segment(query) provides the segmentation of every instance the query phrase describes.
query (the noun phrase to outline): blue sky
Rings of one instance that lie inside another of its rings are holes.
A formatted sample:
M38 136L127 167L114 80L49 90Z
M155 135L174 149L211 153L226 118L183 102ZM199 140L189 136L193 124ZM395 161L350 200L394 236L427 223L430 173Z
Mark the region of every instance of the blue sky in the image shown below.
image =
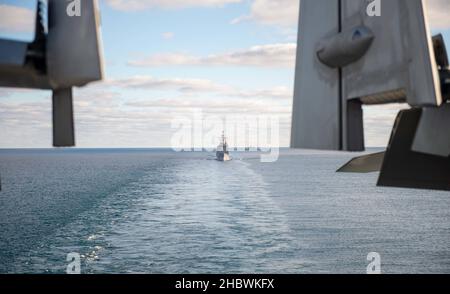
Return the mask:
M170 124L176 116L190 116L193 109L201 108L204 113L222 117L235 112L252 115L264 113L279 115L281 124L280 142L283 147L289 145L290 113L292 100L298 8L297 0L100 0L106 75L105 83L97 83L75 90L75 115L78 147L153 147L170 146L174 130ZM23 147L51 147L51 92L45 91L1 88L0 96L0 148ZM32 38L33 16L36 0L0 0L0 37L27 40ZM392 123L399 106L391 105L382 107L372 107L366 110L366 141L369 146L381 146L386 145ZM450 41L449 0L432 0L430 4L434 31L443 31Z

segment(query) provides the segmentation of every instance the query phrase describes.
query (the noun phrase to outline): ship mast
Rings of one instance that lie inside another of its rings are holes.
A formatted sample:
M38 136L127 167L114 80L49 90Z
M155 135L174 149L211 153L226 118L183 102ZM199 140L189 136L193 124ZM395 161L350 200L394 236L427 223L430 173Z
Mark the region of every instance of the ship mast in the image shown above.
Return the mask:
M224 130L222 133L222 144L225 145L226 141L225 135L224 134Z
M223 130L222 135L222 141L223 151L226 152L227 150L227 144L225 134Z

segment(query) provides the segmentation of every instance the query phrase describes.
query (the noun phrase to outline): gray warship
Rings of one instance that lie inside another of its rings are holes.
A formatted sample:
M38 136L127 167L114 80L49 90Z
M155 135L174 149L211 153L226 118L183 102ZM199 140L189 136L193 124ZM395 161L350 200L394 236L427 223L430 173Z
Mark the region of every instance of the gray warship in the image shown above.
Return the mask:
M220 144L217 146L216 153L216 160L221 162L230 161L231 159L228 149L228 144L226 140L225 134L223 133L222 135Z

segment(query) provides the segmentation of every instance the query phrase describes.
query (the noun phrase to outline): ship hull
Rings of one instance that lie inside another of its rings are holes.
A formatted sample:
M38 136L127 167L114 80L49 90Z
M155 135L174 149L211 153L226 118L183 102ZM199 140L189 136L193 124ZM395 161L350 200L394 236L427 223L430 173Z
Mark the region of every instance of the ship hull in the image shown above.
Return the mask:
M226 161L230 161L231 159L228 153L222 152L216 152L216 158L218 161L222 161L222 162Z

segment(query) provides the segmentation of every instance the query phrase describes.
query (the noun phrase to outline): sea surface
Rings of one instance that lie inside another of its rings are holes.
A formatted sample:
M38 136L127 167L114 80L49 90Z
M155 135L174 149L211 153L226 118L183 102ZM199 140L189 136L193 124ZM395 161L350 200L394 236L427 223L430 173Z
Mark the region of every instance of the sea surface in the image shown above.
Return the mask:
M381 257L382 273L450 273L450 192L387 188L376 187L377 174L339 174L334 171L356 154L347 153L282 150L278 162L261 164L259 153L234 153L232 161L224 163L213 160L213 154L205 152L176 152L160 149L94 149L32 150L0 150L0 172L3 189L0 193L0 273L65 273L68 253L75 252L81 254L81 273L366 273L368 252L378 252Z

